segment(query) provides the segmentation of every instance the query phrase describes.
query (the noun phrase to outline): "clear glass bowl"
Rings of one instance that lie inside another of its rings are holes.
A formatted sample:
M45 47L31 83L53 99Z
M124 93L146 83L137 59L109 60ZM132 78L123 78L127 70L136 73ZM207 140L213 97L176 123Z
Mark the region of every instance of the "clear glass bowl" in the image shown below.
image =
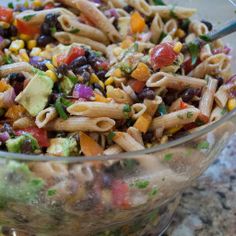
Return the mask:
M141 151L112 156L88 157L75 157L61 158L45 156L37 156L0 152L0 225L4 226L3 231L11 233L14 229L25 232L29 235L68 236L66 235L117 236L136 235L141 236L161 234L167 227L178 204L180 192L192 183L210 164L223 148L236 129L236 111L232 111L219 121L208 127L190 135L162 145ZM180 5L198 7L200 18L208 19L216 24L222 23L236 16L231 1L214 0L214 3L206 0L186 1L176 1ZM100 172L96 168L100 161L107 164ZM227 37L226 41L230 43L234 36Z

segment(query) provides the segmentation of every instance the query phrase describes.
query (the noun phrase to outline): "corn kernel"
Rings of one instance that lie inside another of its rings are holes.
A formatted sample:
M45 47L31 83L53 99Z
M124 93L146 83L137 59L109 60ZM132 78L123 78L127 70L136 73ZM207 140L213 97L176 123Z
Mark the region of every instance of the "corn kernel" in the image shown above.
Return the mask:
M10 27L10 24L6 22L2 21L0 21L0 26L5 29L6 29Z
M55 83L57 81L57 77L55 73L55 72L52 71L52 70L48 70L45 72L48 77L50 77Z
M21 49L19 53L20 56L23 61L27 62L31 61L30 60L28 56L28 54L27 54L25 49Z
M17 26L17 20L15 18L12 24L15 26Z
M133 40L131 38L127 38L121 42L121 48L124 49L128 48L133 44Z
M55 71L55 67L49 62L48 63L47 61L46 66L48 69L49 70Z
M56 68L57 66L57 55L54 55L52 58L52 63Z
M42 6L42 2L39 0L35 0L33 3L34 6L37 7L41 7Z
M169 136L165 135L161 138L160 143L161 144L163 144L168 142L168 137Z
M39 56L39 55L41 52L42 51L41 48L35 47L31 50L30 55L31 56Z
M179 126L178 126L167 129L167 133L170 134L174 134L183 128L183 126L181 125Z
M19 35L20 39L21 39L25 41L29 41L31 38L31 36L26 34L21 34Z
M11 46L10 44L9 50L14 53L17 53L19 50L24 48L25 44L23 40L14 40L16 41L12 41Z
M27 47L30 51L31 50L35 47L36 47L36 43L37 44L36 40L29 40L27 43Z
M185 37L186 33L181 29L179 29L177 30L175 35L177 36L175 37L181 38Z
M177 42L174 46L173 48L174 52L179 53L180 53L183 47L183 44L179 42Z
M122 71L118 68L116 69L112 72L112 76L120 78L121 76L122 78Z
M109 77L105 82L106 87L108 85L110 85L114 82L114 78L113 77Z
M116 57L120 55L122 51L123 51L121 47L117 47L113 49L113 53Z
M231 111L235 109L236 107L236 99L234 98L232 98L228 100L227 107L229 111Z

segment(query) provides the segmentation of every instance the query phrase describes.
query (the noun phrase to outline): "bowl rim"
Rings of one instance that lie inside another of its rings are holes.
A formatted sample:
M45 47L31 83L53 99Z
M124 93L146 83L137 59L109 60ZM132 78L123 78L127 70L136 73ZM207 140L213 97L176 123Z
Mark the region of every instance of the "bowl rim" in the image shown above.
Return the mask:
M62 162L71 163L77 163L82 162L80 163L95 161L104 161L118 159L120 160L125 159L136 159L144 157L143 155L146 155L154 153L163 151L163 150L172 148L176 146L181 145L194 139L204 135L220 126L221 125L230 120L235 116L236 118L236 109L227 114L219 120L197 131L190 134L164 144L156 145L150 148L146 148L142 150L129 152L125 152L118 154L109 155L93 156L79 156L61 157L46 155L38 155L7 152L5 151L0 151L0 160L4 157L8 160L29 161L39 161L43 162L48 161Z

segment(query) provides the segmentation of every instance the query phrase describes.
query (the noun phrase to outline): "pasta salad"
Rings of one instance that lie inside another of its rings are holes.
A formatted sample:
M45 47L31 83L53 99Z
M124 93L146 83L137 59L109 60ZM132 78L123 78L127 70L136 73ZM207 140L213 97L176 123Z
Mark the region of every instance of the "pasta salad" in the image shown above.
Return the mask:
M193 40L198 37L207 42L207 34L213 27L210 22L189 19L196 13L196 9L167 5L163 1L127 0L76 0L44 1L36 0L29 3L11 3L6 7L0 6L0 110L1 119L0 132L1 149L10 152L32 154L44 154L52 156L87 156L108 155L140 150L164 143L193 132L206 126L219 119L227 112L236 108L235 91L235 76L232 76L230 68L230 49L219 40L201 47L195 44ZM183 50L184 46L189 50Z

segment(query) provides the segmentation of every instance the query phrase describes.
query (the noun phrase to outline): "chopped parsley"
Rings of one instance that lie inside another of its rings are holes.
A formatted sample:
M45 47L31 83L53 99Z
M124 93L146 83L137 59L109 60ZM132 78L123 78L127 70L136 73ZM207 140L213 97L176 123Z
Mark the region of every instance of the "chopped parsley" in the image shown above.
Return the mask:
M211 40L210 36L203 34L204 35L200 35L199 38L204 41L208 43L212 41Z
M171 153L167 153L169 154L165 154L164 159L165 161L169 161L173 159L173 154Z
M68 32L74 34L75 34L80 32L80 29L74 28L76 29L72 29L71 31Z
M58 97L55 103L55 108L58 114L61 118L65 120L68 119L68 115L65 110L64 105L62 102L62 98L60 97Z
M163 42L161 41L168 35L163 31L162 30L159 40L159 42Z
M32 15L27 15L22 18L26 21L30 21L36 14L30 14Z
M158 192L158 189L156 187L152 188L152 189L149 193L150 198L151 197L155 196Z
M144 189L149 185L149 181L145 180L137 180L134 184L135 187L139 189Z
M57 31L56 27L55 26L51 28L50 27L51 34L55 34Z
M107 137L109 141L112 141L115 136L115 132L111 131L108 135Z
M187 118L189 118L193 117L193 112L187 112Z
M3 55L3 62L6 64L12 64L14 62L11 57L12 56L7 55Z
M47 191L47 195L50 197L55 195L57 191L54 189L50 189Z
M131 106L127 104L125 104L123 108L123 111L126 119L127 118L128 120L129 114L131 111Z
M14 6L12 2L8 3L8 8L14 9Z
M198 142L197 149L200 150L205 149L209 149L209 142L205 140L206 141L203 141L199 143Z
M162 1L164 0L153 0L153 3L156 5L163 5L161 6L167 5Z
M129 74L132 72L132 67L128 64L123 62L121 63L120 64L120 68L122 72Z
M197 61L200 50L199 45L195 43L191 42L187 45L188 47L188 49L191 56L192 61L192 65L195 65Z

